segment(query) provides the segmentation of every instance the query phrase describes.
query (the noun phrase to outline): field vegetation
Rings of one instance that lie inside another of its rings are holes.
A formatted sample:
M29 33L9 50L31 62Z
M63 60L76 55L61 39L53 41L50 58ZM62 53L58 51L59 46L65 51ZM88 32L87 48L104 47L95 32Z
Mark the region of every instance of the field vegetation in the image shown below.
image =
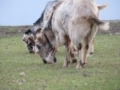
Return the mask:
M54 65L48 64L44 64L39 56L34 54L30 54L27 49L23 41L22 40L22 34L17 34L23 31L16 31L17 32L19 32L16 34L10 34L2 35L1 33L0 42L0 90L120 90L120 37L119 32L116 32L105 34L97 34L95 38L95 52L93 56L87 58L87 62L84 68L79 70L76 69L76 64L71 64L66 68L62 67L63 63L65 59L65 51L64 47L60 47L59 46L56 58L57 56L57 63ZM10 30L15 33L15 32L15 28L14 30ZM119 31L120 29L116 28L117 31ZM2 33L6 31L2 31L0 33L2 32Z

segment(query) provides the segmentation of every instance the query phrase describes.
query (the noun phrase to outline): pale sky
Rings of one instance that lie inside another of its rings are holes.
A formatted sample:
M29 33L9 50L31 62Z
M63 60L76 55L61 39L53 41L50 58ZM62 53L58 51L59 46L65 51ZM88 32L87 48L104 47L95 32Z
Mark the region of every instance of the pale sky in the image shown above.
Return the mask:
M15 25L13 26L24 25L32 25L40 16L45 7L47 2L51 0L0 0L0 26L4 25L6 26L10 25L9 26ZM108 4L108 7L101 11L100 12L100 19L105 20L117 20L119 19L120 21L120 0L96 0L96 2L100 5L104 4Z

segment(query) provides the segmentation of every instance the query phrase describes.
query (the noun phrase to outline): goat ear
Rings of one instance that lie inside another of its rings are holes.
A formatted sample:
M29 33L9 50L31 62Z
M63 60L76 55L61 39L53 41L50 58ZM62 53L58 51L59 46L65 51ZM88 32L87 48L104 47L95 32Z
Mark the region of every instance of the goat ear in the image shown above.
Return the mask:
M38 28L35 33L35 37L36 39L37 34L41 32L41 28Z
M32 29L28 29L25 33L25 34L29 34L32 33L31 30Z
M36 33L40 33L41 29L40 27L39 29L37 29L35 33L38 34Z
M104 5L98 6L98 9L101 10L107 7L107 4L102 4Z

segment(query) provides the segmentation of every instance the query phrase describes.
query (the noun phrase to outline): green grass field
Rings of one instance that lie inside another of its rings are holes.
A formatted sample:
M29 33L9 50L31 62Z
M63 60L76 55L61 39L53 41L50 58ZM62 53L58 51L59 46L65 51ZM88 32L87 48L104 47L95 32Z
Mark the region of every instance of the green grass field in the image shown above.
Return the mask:
M77 64L71 64L66 68L62 67L65 57L65 51L63 47L58 48L57 58L57 62L58 61L56 65L46 64L46 65L42 63L42 61L38 55L30 54L29 53L23 41L22 43L22 36L9 37L0 39L0 90L120 90L120 35L97 35L95 39L95 52L93 56L88 58L87 57L87 62L84 68L80 70L75 69L76 65ZM20 75L21 72L24 72L24 75Z

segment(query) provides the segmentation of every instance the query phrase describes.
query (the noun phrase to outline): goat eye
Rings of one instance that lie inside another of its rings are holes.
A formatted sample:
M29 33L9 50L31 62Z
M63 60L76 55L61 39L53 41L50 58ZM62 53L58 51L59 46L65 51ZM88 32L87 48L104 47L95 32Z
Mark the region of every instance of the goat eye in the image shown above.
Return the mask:
M38 40L40 41L44 40L43 39L39 37Z

